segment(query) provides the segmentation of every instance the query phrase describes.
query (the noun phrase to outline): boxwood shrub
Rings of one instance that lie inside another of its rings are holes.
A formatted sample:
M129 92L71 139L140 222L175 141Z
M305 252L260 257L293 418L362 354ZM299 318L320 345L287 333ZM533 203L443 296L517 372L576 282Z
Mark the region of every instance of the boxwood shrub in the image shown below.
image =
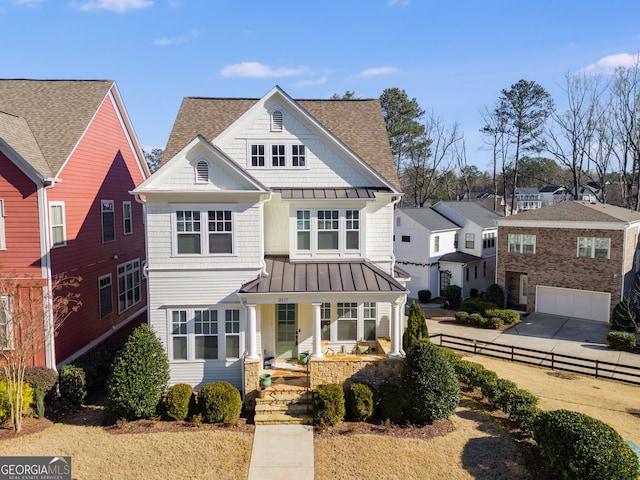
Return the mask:
M457 311L455 315L455 319L457 323L464 324L468 323L468 318L470 314L468 312L464 311Z
M504 326L504 322L501 318L497 317L492 317L488 319L488 328L494 329L497 330L503 327Z
M418 298L421 304L422 303L429 303L430 300L432 295L430 290L421 290L419 291L418 292Z
M557 410L549 412L541 412L533 424L533 438L537 442L539 450L553 468L559 472L562 478L570 480L636 480L640 474L638 458L615 430L607 424L582 413L565 410Z
M480 313L481 315L486 316L485 312L492 309L496 309L499 307L495 304L484 300L480 297L473 297L462 301L460 305L460 309L469 313Z
M219 381L206 384L201 388L198 397L198 407L203 420L208 423L223 423L229 425L237 423L242 409L242 402L239 390L229 383L224 381Z
M402 368L401 383L406 400L404 414L408 420L419 422L431 422L449 417L455 410L458 404L460 396L460 389L455 372L449 361L440 350L439 347L425 340L418 342L408 351Z
M183 383L172 385L169 389L165 398L164 412L166 417L170 420L185 420L191 414L196 413L189 411L193 394L193 388L191 385Z
M372 417L374 410L374 397L372 389L368 385L361 383L353 383L347 388L346 403L347 412L350 418L356 421L365 421Z
M461 360L454 364L455 371L459 381L471 388L475 388L479 386L481 382L481 378L486 375L487 370L483 365L465 360Z
M508 309L503 309L497 308L495 309L489 309L485 311L485 316L490 317L488 318L495 317L502 319L505 325L516 324L520 322L520 315L517 311Z
M401 387L395 384L385 383L380 386L378 392L378 401L380 417L384 420L388 420L393 423L397 423L401 421L403 413L404 401L404 396Z
M493 303L499 307L504 307L505 303L504 291L499 285L494 283L487 288L483 295L483 300Z
M343 389L341 385L337 384L325 384L319 386L313 391L312 400L314 423L321 427L329 426L333 426L343 421L345 416L345 405Z
M606 346L615 350L626 351L630 351L636 347L636 336L632 333L620 331L612 331L607 334L606 341Z
M86 380L85 373L83 369L70 364L63 366L60 371L59 378L59 383L61 395L76 405L81 405L86 397L87 393L86 386Z
M515 426L523 432L529 434L535 421L540 411L537 407L538 398L527 390L516 388L517 389L507 391L501 396L500 401L502 410L507 413L510 419L514 422Z

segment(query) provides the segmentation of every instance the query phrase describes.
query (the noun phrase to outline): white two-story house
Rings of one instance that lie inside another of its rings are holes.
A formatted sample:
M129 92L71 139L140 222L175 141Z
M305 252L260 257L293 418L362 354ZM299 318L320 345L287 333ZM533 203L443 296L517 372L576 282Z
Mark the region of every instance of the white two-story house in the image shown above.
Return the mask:
M351 352L358 342L376 342L377 337L390 337L390 356L401 355L402 316L407 290L394 271L393 240L393 209L401 197L389 144L378 100L294 100L277 86L260 99L184 98L174 124L161 168L132 192L145 204L150 325L163 341L170 361L171 383L187 382L197 388L210 381L225 380L242 389L245 365L267 359L297 359L300 353L309 352L312 358L321 358L328 347L335 352Z

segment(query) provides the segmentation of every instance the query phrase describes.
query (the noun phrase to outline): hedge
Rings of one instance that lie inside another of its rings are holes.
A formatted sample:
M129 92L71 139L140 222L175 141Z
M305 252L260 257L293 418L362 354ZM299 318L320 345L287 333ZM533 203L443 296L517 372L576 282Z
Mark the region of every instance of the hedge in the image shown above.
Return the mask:
M606 346L615 350L626 351L633 350L636 346L636 338L634 334L628 332L618 331L612 331L607 334L606 340Z

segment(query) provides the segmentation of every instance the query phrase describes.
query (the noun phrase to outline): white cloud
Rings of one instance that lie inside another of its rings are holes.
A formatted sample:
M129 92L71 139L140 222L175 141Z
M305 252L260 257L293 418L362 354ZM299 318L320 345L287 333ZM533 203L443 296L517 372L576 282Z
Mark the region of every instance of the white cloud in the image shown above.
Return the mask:
M308 80L297 82L291 84L292 87L310 87L314 86L323 85L327 83L328 82L328 78L327 76L323 76L313 80Z
M610 74L614 72L617 67L628 67L633 65L639 61L639 56L626 53L622 53L620 54L611 55L601 58L596 62L587 66L583 71L588 74Z
M220 71L220 74L224 77L248 77L257 78L280 77L295 76L300 75L308 71L307 67L291 68L284 68L286 67L277 68L257 62L243 62L237 64L224 66Z
M92 1L78 2L71 2L73 7L81 11L106 10L121 13L126 11L146 8L153 5L153 0L90 0Z
M192 39L200 35L200 31L195 30L188 34L177 37L164 38L160 38L153 41L151 45L158 46L162 46L177 45L181 44L186 43Z
M364 78L377 76L390 74L398 72L397 68L389 66L382 67L377 67L364 70L355 76Z

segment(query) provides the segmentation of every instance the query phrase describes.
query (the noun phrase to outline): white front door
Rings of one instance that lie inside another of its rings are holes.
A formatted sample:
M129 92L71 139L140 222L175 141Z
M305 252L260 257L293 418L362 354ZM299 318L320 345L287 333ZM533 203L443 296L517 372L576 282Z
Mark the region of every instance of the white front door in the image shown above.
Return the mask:
M520 285L519 304L525 305L527 304L528 290L528 275L524 274L523 274L521 275L520 276Z

